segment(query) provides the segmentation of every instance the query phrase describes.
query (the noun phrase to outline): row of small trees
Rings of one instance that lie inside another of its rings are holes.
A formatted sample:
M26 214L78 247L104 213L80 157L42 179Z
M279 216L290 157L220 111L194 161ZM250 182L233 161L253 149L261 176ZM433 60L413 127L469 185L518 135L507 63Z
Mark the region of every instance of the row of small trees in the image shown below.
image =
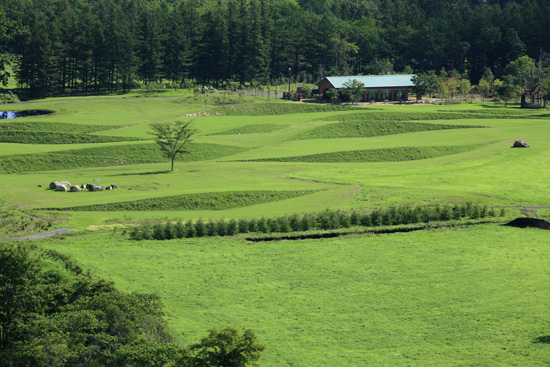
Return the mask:
M466 218L474 219L487 217L504 216L506 210L502 209L498 211L470 203L463 205L423 206L412 206L394 207L383 210L375 210L369 213L355 210L349 211L328 209L319 213L311 213L297 214L275 218L241 219L206 221L200 219L196 221L190 220L185 222L180 220L175 223L168 221L164 223L148 224L134 227L130 234L130 238L136 240L166 240L180 238L227 236L249 233L279 233L298 232L316 230L331 230L356 226L371 227L420 223L455 220Z

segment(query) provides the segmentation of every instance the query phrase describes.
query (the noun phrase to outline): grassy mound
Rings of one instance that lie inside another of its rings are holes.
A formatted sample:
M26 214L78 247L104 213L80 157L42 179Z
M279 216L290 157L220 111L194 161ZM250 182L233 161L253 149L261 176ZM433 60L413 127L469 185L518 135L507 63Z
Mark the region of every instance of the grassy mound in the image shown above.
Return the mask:
M155 162L160 161L166 161L158 145L154 143L140 144L117 145L60 152L62 154L72 154L82 156L123 159ZM236 146L206 143L188 143L187 148L191 152L178 157L176 161L196 161L209 160L240 153L251 149L248 148Z
M369 162L392 162L414 160L425 159L460 153L474 149L479 146L473 145L462 145L460 146L433 146L411 147L404 147L381 149L344 151L298 156L259 159L250 161L275 162L298 162L321 163L346 163Z
M302 191L244 191L204 193L180 195L146 199L142 200L93 205L81 206L66 208L51 208L51 210L94 211L133 211L186 210L222 210L294 198L314 193L317 190L306 190Z
M300 139L317 139L340 138L363 137L367 137L396 134L435 130L467 128L472 128L476 126L460 125L448 125L424 123L415 123L384 121L373 121L349 121L321 126L302 133L295 138Z
M96 143L104 143L128 141L135 141L142 140L144 139L129 137L105 136L86 134L80 134L62 133L42 131L11 131L0 131L0 142L9 143L36 144L73 144Z
M209 135L228 135L245 134L264 133L268 133L286 128L289 125L265 124L252 124L216 133Z
M388 112L366 111L362 112L343 115L330 116L323 120L328 121L370 121L374 120L387 121L407 121L430 120L444 120L467 119L484 119L507 118L515 118L515 116L499 115L494 115L478 113L448 112Z
M11 122L7 123L0 123L0 131L40 131L61 133L62 132L76 134L82 134L91 133L108 130L121 128L124 126L108 125L91 125L77 124L54 122Z
M133 164L164 162L168 160L162 156L157 144L143 144L117 145L40 154L13 155L3 157L0 161L0 173L13 173L67 169L81 167L103 167ZM214 159L243 152L250 149L241 147L202 143L189 143L191 153L178 157L177 161L197 161Z
M228 116L249 116L272 115L277 115L301 113L326 112L350 110L357 108L334 105L313 104L303 103L251 103L249 104L240 104L230 105L213 108L210 112L211 115Z

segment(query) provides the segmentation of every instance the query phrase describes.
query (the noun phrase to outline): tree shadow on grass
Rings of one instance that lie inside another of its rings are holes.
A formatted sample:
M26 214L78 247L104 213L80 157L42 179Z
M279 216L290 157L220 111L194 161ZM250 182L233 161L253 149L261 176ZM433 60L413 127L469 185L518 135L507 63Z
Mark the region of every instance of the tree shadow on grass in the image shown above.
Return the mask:
M172 172L173 171L168 170L162 170L160 171L145 172L131 173L125 173L109 175L109 176L113 177L114 176L128 176L147 175L168 174Z
M545 336L540 336L535 339L534 342L535 343L546 344L550 344L550 335L543 335Z

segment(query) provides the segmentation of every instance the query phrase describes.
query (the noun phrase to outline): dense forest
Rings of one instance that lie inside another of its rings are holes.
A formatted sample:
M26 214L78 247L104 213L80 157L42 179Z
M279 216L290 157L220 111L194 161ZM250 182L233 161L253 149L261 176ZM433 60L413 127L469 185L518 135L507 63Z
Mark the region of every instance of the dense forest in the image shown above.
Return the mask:
M476 84L488 67L497 78L501 76L509 62L526 55L536 60L540 52L550 50L550 6L549 0L227 0L0 0L0 34L1 50L0 71L10 64L19 85L30 90L33 95L87 94L128 90L137 84L166 81L176 85L238 83L274 84L285 81L290 76L299 82L316 82L326 75L347 75L454 70Z

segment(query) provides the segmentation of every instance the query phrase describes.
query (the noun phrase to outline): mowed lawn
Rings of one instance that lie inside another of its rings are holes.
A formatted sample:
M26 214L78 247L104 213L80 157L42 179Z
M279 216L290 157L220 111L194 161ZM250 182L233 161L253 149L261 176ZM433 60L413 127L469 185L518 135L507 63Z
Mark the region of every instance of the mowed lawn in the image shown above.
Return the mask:
M188 343L194 342L210 328L229 326L254 329L267 346L262 366L547 366L550 359L550 296L550 238L545 230L519 229L491 224L454 229L431 230L399 234L362 236L332 239L251 243L235 238L221 238L134 242L119 234L74 237L44 242L44 246L70 255L95 276L111 279L123 290L161 294L169 323L180 339Z

